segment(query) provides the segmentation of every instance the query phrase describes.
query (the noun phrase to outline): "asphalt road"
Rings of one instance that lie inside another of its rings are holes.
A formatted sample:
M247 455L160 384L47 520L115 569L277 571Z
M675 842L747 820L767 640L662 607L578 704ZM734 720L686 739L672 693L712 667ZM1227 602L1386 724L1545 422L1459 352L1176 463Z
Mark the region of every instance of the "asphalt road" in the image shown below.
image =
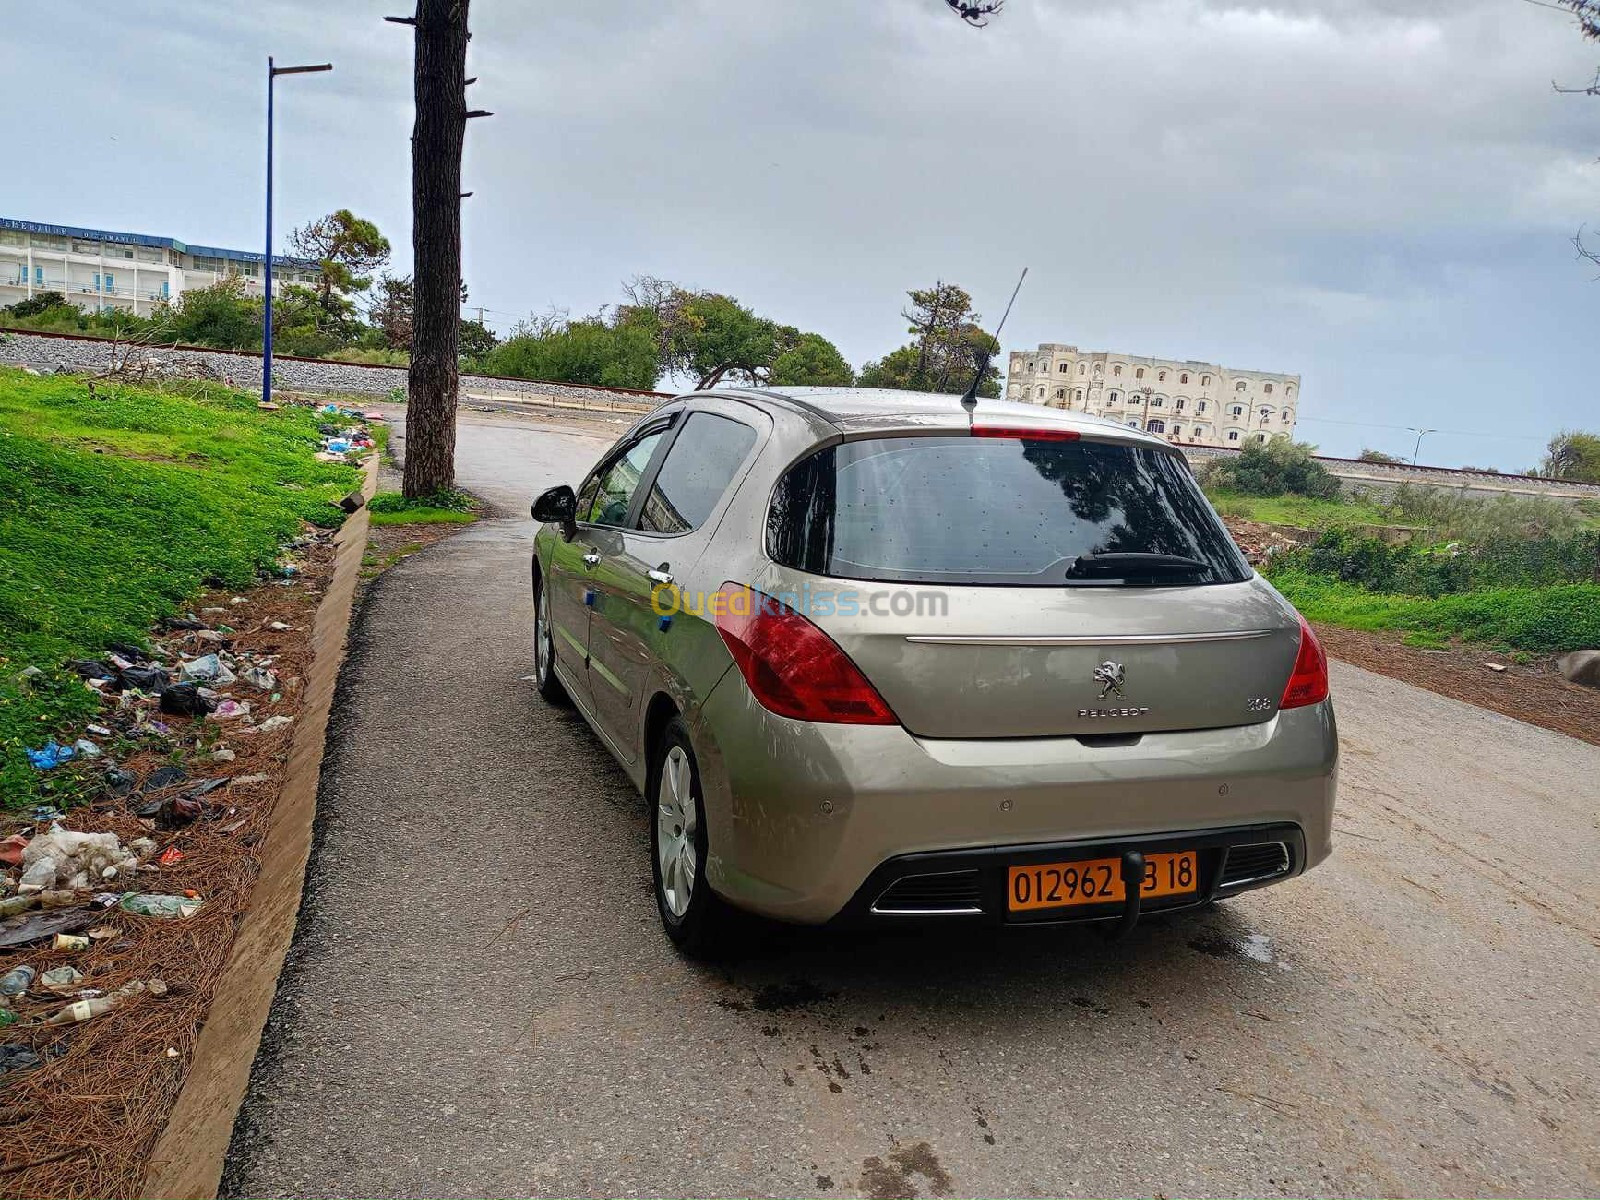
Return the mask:
M709 969L678 959L656 928L643 804L578 717L540 705L530 682L527 516L484 522L385 573L360 616L323 778L319 833L306 908L236 1135L224 1192L234 1196L866 1194L880 1197L945 1194L1594 1194L1600 1191L1600 888L1600 749L1338 663L1333 668L1345 752L1336 857L1306 877L1187 918L1145 923L1120 946L1082 930L866 938L778 931L740 964ZM507 418L474 415L461 431L461 480L514 513L542 486L578 479L605 443Z

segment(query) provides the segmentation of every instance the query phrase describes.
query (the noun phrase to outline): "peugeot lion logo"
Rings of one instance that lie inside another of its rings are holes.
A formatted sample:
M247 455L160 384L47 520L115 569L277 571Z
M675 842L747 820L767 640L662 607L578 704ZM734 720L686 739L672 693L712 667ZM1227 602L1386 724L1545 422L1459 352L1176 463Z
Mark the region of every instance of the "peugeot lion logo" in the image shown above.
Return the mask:
M1125 680L1124 664L1112 661L1105 661L1093 669L1093 679L1102 686L1097 700L1103 701L1114 694L1119 699L1124 698L1123 687ZM1078 710L1078 717L1088 719L1100 719L1137 718L1149 714L1150 710L1147 706L1099 708L1083 708Z
M1124 695L1122 687L1125 677L1124 665L1117 662L1107 661L1094 668L1093 679L1102 685L1098 698L1104 701L1113 691L1119 698Z

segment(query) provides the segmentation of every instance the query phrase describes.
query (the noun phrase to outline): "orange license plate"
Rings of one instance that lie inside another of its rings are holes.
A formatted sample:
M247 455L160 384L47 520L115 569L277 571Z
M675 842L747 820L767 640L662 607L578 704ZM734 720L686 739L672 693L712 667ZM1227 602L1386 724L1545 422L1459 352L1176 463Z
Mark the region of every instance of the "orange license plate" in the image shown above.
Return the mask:
M1125 901L1125 891L1121 876L1121 862L1117 857L1010 867L1008 875L1008 908L1012 912ZM1145 871L1140 894L1141 900L1194 893L1198 883L1197 854L1190 852L1145 854Z

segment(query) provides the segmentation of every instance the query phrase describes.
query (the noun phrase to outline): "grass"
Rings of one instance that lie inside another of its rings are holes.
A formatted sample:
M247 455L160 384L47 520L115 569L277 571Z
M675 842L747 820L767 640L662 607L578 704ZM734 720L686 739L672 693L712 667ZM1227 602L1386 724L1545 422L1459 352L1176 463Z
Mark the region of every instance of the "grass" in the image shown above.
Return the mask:
M397 511L373 511L370 515L371 524L378 525L449 524L469 524L477 519L473 513L423 506Z
M376 494L368 505L371 522L376 525L439 524L467 524L476 520L476 500L467 493L456 491L446 491L411 501L398 492L384 492Z
M215 386L189 384L163 390L95 384L69 377L37 377L0 367L0 798L12 807L59 794L58 772L36 772L22 751L61 736L98 708L95 696L61 665L70 658L97 656L112 641L143 643L151 625L208 586L244 589L275 569L282 544L302 531L304 522L334 527L343 515L328 503L360 485L356 468L315 462L317 418L309 408L258 412L253 397ZM18 677L30 665L45 673L31 681Z
M1600 584L1572 584L1550 587L1511 587L1487 589L1430 598L1370 592L1357 585L1302 571L1280 570L1272 573L1272 582L1310 620L1356 629L1402 631L1410 644L1437 648L1456 640L1537 653L1557 653L1600 645Z
M1327 500L1294 495L1262 497L1220 489L1208 489L1207 495L1222 516L1273 524L1318 529L1340 526L1393 523L1376 505L1356 499Z

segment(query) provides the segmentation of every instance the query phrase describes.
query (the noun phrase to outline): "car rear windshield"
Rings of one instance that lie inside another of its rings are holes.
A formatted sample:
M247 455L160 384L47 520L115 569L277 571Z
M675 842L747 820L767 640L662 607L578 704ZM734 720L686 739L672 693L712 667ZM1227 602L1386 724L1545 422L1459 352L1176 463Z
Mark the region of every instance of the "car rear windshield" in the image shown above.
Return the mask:
M849 441L822 449L793 465L777 486L768 519L768 552L775 561L810 573L876 581L1025 586L1182 586L1235 582L1250 578L1250 568L1177 456L1161 449L1106 442L958 436L907 436Z

